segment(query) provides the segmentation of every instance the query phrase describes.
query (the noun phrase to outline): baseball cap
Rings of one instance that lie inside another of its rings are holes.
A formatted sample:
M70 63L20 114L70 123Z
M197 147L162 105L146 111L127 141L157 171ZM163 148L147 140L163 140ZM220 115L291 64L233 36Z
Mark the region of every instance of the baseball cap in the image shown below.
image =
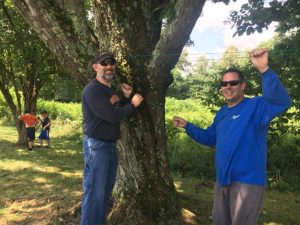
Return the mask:
M115 54L109 51L100 51L102 52L98 52L95 56L92 62L93 64L98 63L100 63L107 59L110 59L115 60L114 55Z

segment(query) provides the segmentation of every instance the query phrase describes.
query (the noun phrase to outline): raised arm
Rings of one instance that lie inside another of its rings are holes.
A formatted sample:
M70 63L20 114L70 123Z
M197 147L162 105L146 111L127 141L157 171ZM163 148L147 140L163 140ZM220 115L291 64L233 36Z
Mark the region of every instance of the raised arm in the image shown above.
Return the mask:
M263 94L262 99L262 103L261 103L263 111L263 116L261 122L263 124L270 122L274 117L279 115L285 111L291 104L291 100L289 96L287 91L279 79L275 72L270 69L268 65L268 49L255 49L250 52L250 57L254 67L261 73L262 77L262 92Z

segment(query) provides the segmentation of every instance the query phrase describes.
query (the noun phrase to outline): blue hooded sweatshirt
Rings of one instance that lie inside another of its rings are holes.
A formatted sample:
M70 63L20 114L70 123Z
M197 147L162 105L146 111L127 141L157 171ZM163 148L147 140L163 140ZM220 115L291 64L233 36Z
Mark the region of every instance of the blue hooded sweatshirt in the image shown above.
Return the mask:
M212 124L206 129L200 128L191 123L187 123L185 127L187 134L199 143L216 148L215 162L217 183L221 186L228 186L234 182L239 182L254 185L266 185L267 140L267 133L270 121L275 117L287 110L291 103L290 97L274 72L270 68L262 74L262 83L263 95L251 98L244 98L240 103L233 107L223 106L217 113Z

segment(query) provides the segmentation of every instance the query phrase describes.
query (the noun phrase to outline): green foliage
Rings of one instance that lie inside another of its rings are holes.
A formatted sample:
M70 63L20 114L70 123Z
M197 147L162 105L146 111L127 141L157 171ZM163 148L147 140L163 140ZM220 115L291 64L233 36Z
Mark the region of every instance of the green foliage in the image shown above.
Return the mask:
M277 27L277 31L284 33L292 31L293 33L295 30L299 33L300 19L299 15L300 11L300 1L290 0L283 1L273 0L269 2L269 5L265 5L263 0L257 0L255 1L249 1L245 4L243 4L239 12L235 11L231 12L231 20L233 24L237 29L236 34L243 35L246 31L247 35L257 32L261 33L265 29L274 21L279 22L279 26Z
M212 114L200 104L199 105L199 100L190 100L192 99L184 100L177 100L173 98L166 98L166 127L168 139L169 158L171 171L178 174L195 176L200 177L204 177L209 179L213 179L215 174L214 169L214 165L213 161L214 155L214 150L201 145L192 140L185 134L184 130L175 128L172 125L172 117L176 115L185 118L190 121L202 127L206 127L211 123L212 119Z
M55 64L58 64L56 73L50 74L48 79L44 84L39 93L39 97L45 100L53 100L63 102L78 102L80 101L82 88L77 82L69 78L65 70L60 66L58 62L55 62Z
M173 77L174 78L173 82L169 87L167 91L167 96L169 97L173 97L179 99L185 99L189 98L190 93L189 92L189 88L185 78L182 76L180 71L178 68L174 68L172 71Z
M37 106L38 104L38 112L40 112L43 110L47 110L49 117L55 120L55 119L66 120L82 121L81 108L81 104L79 103L64 103L52 101L39 100Z
M0 92L0 118L2 118L6 116L7 116L8 111L8 107L6 102L2 94Z
M13 126L14 124L13 116L7 103L4 97L0 91L0 124L6 125ZM12 97L15 98L15 96Z
M291 184L300 184L300 136L289 135L282 139L275 145L273 144L271 148L269 148L268 153L268 167L269 187L273 189L279 190L281 191L286 190L291 188Z
M176 9L175 9L177 1L178 0L171 0L166 3L159 5L159 7L155 10L157 11L161 11L161 19L165 19L167 21L164 23L167 23L175 17Z
M173 82L169 87L167 91L167 96L172 97L179 99L186 99L190 97L190 94L189 87L186 81L186 78L181 75L183 74L187 74L185 75L189 76L188 72L192 65L191 64L188 60L188 53L186 49L184 49L180 57L178 62L175 67L171 72L173 76Z

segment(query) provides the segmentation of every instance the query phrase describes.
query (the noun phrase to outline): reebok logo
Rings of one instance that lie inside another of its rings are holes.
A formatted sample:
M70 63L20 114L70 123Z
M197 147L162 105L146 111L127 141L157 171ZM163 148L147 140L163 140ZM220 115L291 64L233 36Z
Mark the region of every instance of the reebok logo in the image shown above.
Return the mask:
M241 116L239 115L233 115L232 118L234 120L238 118L239 117Z

